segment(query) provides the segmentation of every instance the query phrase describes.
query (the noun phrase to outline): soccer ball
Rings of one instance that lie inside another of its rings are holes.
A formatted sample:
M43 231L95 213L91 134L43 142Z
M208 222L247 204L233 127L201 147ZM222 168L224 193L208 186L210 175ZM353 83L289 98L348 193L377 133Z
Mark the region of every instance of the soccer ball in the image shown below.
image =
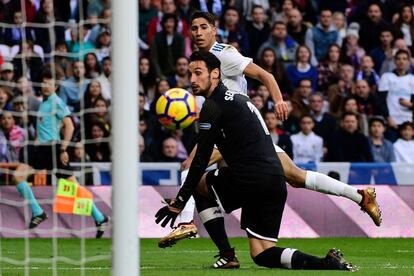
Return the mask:
M156 103L156 113L158 117L159 122L165 127L172 130L182 129L187 127L193 123L196 118L197 114L197 109L195 97L187 91L183 89L179 88L172 88L159 98Z

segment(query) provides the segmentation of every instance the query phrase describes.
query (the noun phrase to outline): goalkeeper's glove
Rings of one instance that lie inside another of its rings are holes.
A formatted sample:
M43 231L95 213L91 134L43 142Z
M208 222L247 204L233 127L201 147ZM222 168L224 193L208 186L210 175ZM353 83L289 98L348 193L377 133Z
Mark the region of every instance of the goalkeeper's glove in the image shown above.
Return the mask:
M177 216L183 210L185 206L185 202L179 199L166 199L165 198L164 203L168 205L159 209L155 216L156 218L156 223L159 224L162 220L161 226L164 227L168 224L169 221L171 221L170 225L172 229Z

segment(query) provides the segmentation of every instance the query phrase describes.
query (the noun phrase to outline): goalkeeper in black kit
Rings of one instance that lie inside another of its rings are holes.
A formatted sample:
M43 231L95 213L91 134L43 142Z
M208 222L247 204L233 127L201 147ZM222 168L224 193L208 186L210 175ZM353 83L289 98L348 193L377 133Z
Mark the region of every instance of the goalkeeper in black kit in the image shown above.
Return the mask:
M198 212L209 233L214 233L214 242L220 251L218 260L213 264L213 268L239 268L239 263L234 250L230 245L225 232L222 208L227 214L241 207L241 228L245 230L249 239L250 255L258 266L273 268L310 269L356 270L356 267L344 260L339 250L331 249L325 258L315 257L294 249L277 247L276 245L287 194L284 173L265 124L259 112L247 96L227 89L220 81L220 61L211 53L196 52L191 55L189 68L193 93L207 98L200 113L199 123L200 127L197 152L191 164L187 179L175 198L157 212L155 221L165 227L168 223L172 225L190 197L194 196ZM228 166L205 173L214 145L216 145Z

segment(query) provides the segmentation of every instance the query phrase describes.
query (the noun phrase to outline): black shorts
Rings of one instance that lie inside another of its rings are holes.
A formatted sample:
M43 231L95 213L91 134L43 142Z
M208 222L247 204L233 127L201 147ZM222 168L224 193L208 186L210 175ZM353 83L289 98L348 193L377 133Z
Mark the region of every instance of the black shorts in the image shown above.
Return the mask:
M216 196L227 214L239 208L242 208L241 217L241 229L245 229L249 236L257 238L276 242L278 237L285 203L286 201L287 193L285 181L285 177L281 175L247 174L240 175L235 173L230 167L226 167L208 172L206 179L207 185L211 194Z
M62 164L60 160L60 144L53 145L29 145L24 147L20 152L20 162L25 163L37 170L42 170L46 169L48 172L48 174L54 172L57 178L67 178L73 175L73 170L71 166Z

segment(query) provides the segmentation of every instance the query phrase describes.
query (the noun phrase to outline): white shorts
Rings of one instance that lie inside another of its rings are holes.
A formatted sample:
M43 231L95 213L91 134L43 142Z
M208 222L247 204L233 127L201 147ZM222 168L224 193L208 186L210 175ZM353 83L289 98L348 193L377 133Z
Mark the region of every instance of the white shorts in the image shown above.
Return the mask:
M275 149L276 153L285 153L285 151L277 145L275 144L273 144Z

